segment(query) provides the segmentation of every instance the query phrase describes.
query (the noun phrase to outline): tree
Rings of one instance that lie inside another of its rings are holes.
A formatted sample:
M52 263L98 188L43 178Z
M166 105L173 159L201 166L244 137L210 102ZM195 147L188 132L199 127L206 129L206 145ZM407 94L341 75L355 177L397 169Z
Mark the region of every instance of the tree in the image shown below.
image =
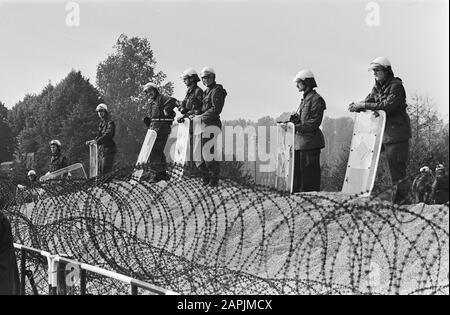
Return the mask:
M50 83L45 87L39 95L27 95L24 100L15 105L9 114L9 120L14 126L13 130L18 139L20 154L35 152L36 169L40 174L45 173L49 158L49 140L58 139L63 143L63 154L69 157L69 163L82 162L86 168L88 164L88 150L85 145L85 141L93 138L96 132L99 121L95 111L96 106L102 101L97 90L79 71L71 71L61 82L54 86Z
M142 91L142 87L148 82L152 82L159 86L161 91L167 95L171 95L173 91L173 85L171 82L163 83L167 76L162 72L155 72L155 67L156 63L150 43L148 39L135 37L128 38L125 34L121 34L114 48L116 50L97 66L97 85L112 113L116 124L116 135L115 139L118 146L118 151L117 159L125 164L135 163L143 140L145 136L146 128L142 121L147 114L147 105L148 101Z
M339 154L335 157L333 157L333 162L326 162L322 163L321 170L321 190L326 191L341 191L344 183L347 166L349 155L349 147L347 148L343 148Z
M426 165L433 169L437 164L447 162L449 158L449 123L445 122L435 108L434 104L430 98L417 95L413 95L408 103L408 112L410 117L412 133L408 173L409 177L417 174L420 168Z
M8 115L8 110L1 101L0 103L0 163L2 162L11 160L13 158L13 154L16 146L15 139L7 119Z
M324 135L325 141L325 147L321 156L322 162L328 165L340 165L343 156L342 152L350 148L353 132L353 127L354 123L353 119L348 117L334 118L325 117L322 124L322 131ZM348 152L346 158L344 153L344 159L348 158Z
M321 182L321 189L327 191L341 191L344 182L347 165L353 132L354 120L348 117L334 118L325 117L322 124L322 130L325 140L325 147L322 151L321 158L322 171Z

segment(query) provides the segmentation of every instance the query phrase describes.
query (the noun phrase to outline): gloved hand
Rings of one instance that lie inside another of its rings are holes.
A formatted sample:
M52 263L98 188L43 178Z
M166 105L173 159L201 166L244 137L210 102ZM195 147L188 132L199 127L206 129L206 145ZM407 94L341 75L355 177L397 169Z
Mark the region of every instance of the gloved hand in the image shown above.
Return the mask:
M147 128L151 127L150 126L151 120L149 117L145 117L143 120L143 121Z
M289 120L290 122L294 122L294 123L299 120L297 119L299 118L297 114L294 114L290 116Z
M357 112L362 111L366 108L365 107L364 103L354 103L354 102L350 104L348 109L349 109L350 112Z
M179 112L183 115L185 115L188 111L189 110L184 107L179 107Z
M180 117L177 121L179 123L184 123L185 119L185 116Z

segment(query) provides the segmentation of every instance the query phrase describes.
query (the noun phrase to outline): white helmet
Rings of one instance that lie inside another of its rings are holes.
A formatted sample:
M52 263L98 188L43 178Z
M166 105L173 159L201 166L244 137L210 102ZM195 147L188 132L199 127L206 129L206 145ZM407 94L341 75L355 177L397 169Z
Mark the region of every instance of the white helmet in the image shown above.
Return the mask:
M304 69L297 73L293 80L295 82L304 81L306 79L314 79L314 75L311 70Z
M374 59L370 64L369 70L373 70L381 68L391 67L391 64L389 60L385 57L378 57Z
M182 80L183 79L194 75L198 76L197 72L193 69L191 68L186 69L181 75Z
M150 89L150 88L154 88L154 89L158 90L158 89L157 85L151 82L150 82L146 84L145 84L143 88L143 90L144 92Z
M421 167L420 170L421 173L427 173L431 171L429 167L427 166L423 166L425 167Z
M435 170L436 171L444 170L445 169L443 164L438 164Z
M108 111L107 105L102 103L103 104L99 104L96 108L96 111L105 110L103 111Z
M51 147L51 145L55 145L59 147L61 147L61 142L59 140L53 139L55 140L51 140L49 144Z
M201 70L201 74L200 75L202 78L206 76L211 74L215 75L215 70L211 67L205 67Z
M36 172L34 170L30 170L27 174L27 176L33 176L31 175L36 176Z

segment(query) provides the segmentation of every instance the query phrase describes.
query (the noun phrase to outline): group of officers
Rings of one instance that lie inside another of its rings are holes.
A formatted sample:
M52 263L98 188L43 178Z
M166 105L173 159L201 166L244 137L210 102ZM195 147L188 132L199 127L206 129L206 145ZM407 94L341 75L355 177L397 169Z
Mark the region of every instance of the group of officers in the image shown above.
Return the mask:
M144 85L143 91L148 97L147 114L143 120L147 127L156 131L157 135L149 160L152 177L151 181L156 182L169 179L164 151L176 113L176 107L182 115L178 122L195 117L201 118L203 127L215 126L221 129L222 125L220 115L223 109L227 93L223 86L216 82L216 73L212 67L206 67L201 70L200 77L194 69L186 69L181 76L187 88L185 98L181 101L163 94L155 84L150 82ZM405 201L410 191L410 185L406 175L409 153L409 140L411 136L410 120L406 110L406 95L402 80L394 75L390 61L384 57L378 57L370 63L369 70L373 72L375 83L371 91L363 101L350 103L349 112L358 112L368 110L382 110L386 112L386 122L382 149L386 156L393 184L397 186L394 202L401 203ZM299 107L289 120L294 123L298 144L295 150L294 184L293 192L319 191L321 182L320 153L325 146L324 137L320 128L326 107L326 101L316 91L317 83L313 72L305 69L298 72L294 79L298 91L303 94ZM107 105L101 104L96 108L100 121L97 138L86 143L96 142L99 147L99 170L102 175L111 171L117 149L114 141L115 125L111 119ZM216 186L219 180L220 164L214 160L210 161L203 160L197 163L202 175L204 185ZM50 146L52 152L49 173L67 165L67 159L61 155L61 143L57 140L52 140ZM202 144L214 139L217 134L202 134ZM197 85L201 80L206 90ZM210 153L214 155L214 146L210 146Z
M169 179L166 158L164 151L176 115L175 111L176 107L182 115L178 120L179 124L185 119L191 119L195 116L200 118L204 127L215 126L220 129L222 125L220 117L227 93L223 86L216 83L216 74L214 69L210 67L204 67L199 76L194 69L186 69L181 76L187 88L186 97L181 101L162 93L156 84L150 82L144 85L143 91L148 98L147 114L143 120L146 127L156 131L157 136L149 158L150 171L151 175L150 181L155 182ZM95 139L86 142L86 144L97 143L99 150L99 174L105 174L112 171L117 148L114 138L115 134L115 124L112 119L107 105L102 103L95 108L100 120L97 135ZM207 161L203 159L196 166L200 169L204 185L214 186L218 184L220 169L218 161ZM51 140L50 144L51 156L47 173L51 173L68 166L68 160L62 153L62 143L58 140ZM38 180L35 170L29 170L28 177L31 182ZM202 144L214 139L216 135L212 133L207 136L203 135ZM197 84L200 80L207 89L203 90ZM211 146L210 153L214 154L215 146Z
M410 120L406 110L406 93L401 79L394 76L390 61L384 57L378 57L370 63L369 70L373 72L375 83L371 91L363 101L351 103L348 108L350 112L358 112L368 110L382 110L386 112L386 122L382 149L385 153L388 163L392 181L397 187L394 199L395 203L405 203L410 189L406 175L409 153L409 140L411 136ZM295 150L294 183L293 192L319 191L321 179L320 158L320 152L325 146L324 136L320 129L326 105L324 98L315 91L317 84L313 73L308 70L302 70L295 76L294 81L298 89L303 95L300 105L295 113L289 118L295 125L295 131L299 143Z
M178 121L200 115L203 126L215 126L221 128L220 115L222 111L227 93L221 85L216 83L216 72L210 67L204 67L199 76L194 69L188 69L182 73L182 78L187 87L187 94L182 102L161 93L155 83L147 83L142 90L149 96L148 116L144 118L145 125L158 133L150 158L150 163L154 181L168 180L166 161L164 151L175 115L174 109L178 107L182 116ZM367 110L382 110L386 112L386 123L382 149L386 155L392 180L397 187L394 203L401 203L405 201L409 192L409 185L406 177L411 131L410 123L406 108L406 95L402 80L394 76L391 64L387 58L379 57L372 61L369 69L374 73L375 83L370 93L363 101L351 103L348 108L351 113ZM325 101L315 90L317 84L313 73L308 70L302 70L293 78L296 86L303 96L297 111L289 118L295 125L296 134L299 139L299 146L295 151L295 173L294 192L320 191L320 152L325 146L324 137L320 129L326 105ZM0 272L0 285L0 294L12 294L18 292L18 276L12 245L10 225L0 212ZM107 105L101 104L96 107L100 121L97 137L87 143L96 142L100 150L100 174L111 172L117 150L114 140L115 124L111 119ZM201 162L197 165L202 171L204 185L217 186L220 170L219 163L214 160L210 162ZM67 166L67 160L61 153L61 142L53 139L50 143L51 157L48 172L53 172ZM446 186L446 202L448 202L448 177L441 176L436 172ZM30 181L36 181L36 174L32 169L28 174ZM203 136L205 141L213 140L215 134ZM204 91L196 84L201 80L206 89ZM9 270L7 266L14 266L13 271ZM420 182L414 185L420 187Z

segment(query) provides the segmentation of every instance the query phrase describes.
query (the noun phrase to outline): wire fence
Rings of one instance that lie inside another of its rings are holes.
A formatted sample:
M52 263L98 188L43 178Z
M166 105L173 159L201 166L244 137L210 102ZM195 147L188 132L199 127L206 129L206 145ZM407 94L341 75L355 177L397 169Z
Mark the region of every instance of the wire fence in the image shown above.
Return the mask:
M430 206L421 204L401 207L373 198L359 198L338 193L303 193L291 195L278 192L270 188L223 178L217 187L205 187L195 172L186 172L184 178L154 183L133 180L131 167L118 170L106 176L85 180L66 179L38 184L19 194L14 194L15 188L9 181L0 181L4 210L11 222L15 239L19 243L53 253L64 254L79 261L102 267L182 294L449 294L448 252L449 244L449 204ZM92 276L88 290L92 294L115 294L128 292L129 288L98 276ZM32 272L36 290L43 292L48 289L45 261L36 257L28 261L28 269ZM33 293L33 288L29 285L26 292Z

